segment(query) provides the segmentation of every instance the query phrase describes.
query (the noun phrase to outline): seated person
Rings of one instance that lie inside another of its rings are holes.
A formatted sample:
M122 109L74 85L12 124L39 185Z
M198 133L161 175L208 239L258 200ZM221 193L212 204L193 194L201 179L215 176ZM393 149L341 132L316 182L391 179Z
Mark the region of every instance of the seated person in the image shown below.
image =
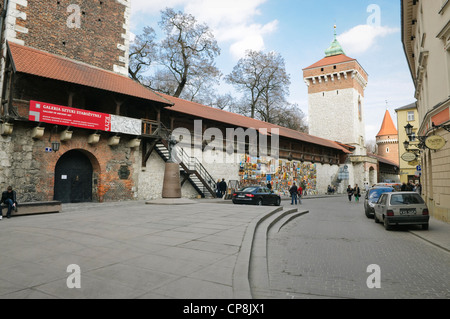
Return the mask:
M9 219L11 216L12 208L13 210L14 208L17 213L17 208L16 193L12 188L10 185L4 193L3 191L0 203L0 216L2 216L2 211L1 204L4 203L7 207L7 218Z

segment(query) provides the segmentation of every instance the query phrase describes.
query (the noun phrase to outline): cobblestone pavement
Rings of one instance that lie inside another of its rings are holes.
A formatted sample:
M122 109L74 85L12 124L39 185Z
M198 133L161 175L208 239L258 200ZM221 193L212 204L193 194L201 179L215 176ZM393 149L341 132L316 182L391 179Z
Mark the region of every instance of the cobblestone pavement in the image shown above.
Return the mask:
M303 299L334 298L380 299L391 298L407 299L416 298L450 298L450 253L427 242L412 234L426 232L412 226L408 228L396 228L392 231L386 231L383 226L374 223L374 219L367 219L363 212L363 203L350 203L344 198L323 199L304 201L303 209L309 209L310 213L299 218L286 225L279 233L269 232L268 261L270 284L270 291L260 292L255 298ZM369 289L367 285L368 278L372 273L367 272L368 266L373 264L379 265L381 270L381 289ZM429 232L434 232L431 225Z

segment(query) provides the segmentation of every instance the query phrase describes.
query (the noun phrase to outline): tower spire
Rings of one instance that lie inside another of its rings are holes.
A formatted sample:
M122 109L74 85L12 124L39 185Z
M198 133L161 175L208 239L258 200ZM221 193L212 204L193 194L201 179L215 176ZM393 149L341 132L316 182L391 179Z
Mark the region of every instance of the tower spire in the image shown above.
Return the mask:
M338 41L337 38L337 27L338 26L334 25L334 39L330 47L325 51L326 57L328 57L343 54L345 55L345 53L342 47Z

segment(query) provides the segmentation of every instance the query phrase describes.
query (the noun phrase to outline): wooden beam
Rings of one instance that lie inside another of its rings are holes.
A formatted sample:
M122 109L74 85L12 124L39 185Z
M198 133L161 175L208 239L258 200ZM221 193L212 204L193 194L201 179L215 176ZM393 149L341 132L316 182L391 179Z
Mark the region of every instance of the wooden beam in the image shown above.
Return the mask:
M149 143L145 140L143 140L142 149L142 167L145 168L147 167L147 162L149 159L155 147L158 142L158 140L153 140Z

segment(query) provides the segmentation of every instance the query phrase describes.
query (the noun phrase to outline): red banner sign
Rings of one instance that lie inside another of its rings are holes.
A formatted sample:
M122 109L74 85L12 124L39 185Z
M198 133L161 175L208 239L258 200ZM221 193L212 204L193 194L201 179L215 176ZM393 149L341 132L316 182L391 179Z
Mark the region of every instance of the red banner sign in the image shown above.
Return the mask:
M70 126L95 130L107 131L111 131L111 115L102 113L56 105L41 102L31 101L30 104L29 120L32 121L66 126Z

